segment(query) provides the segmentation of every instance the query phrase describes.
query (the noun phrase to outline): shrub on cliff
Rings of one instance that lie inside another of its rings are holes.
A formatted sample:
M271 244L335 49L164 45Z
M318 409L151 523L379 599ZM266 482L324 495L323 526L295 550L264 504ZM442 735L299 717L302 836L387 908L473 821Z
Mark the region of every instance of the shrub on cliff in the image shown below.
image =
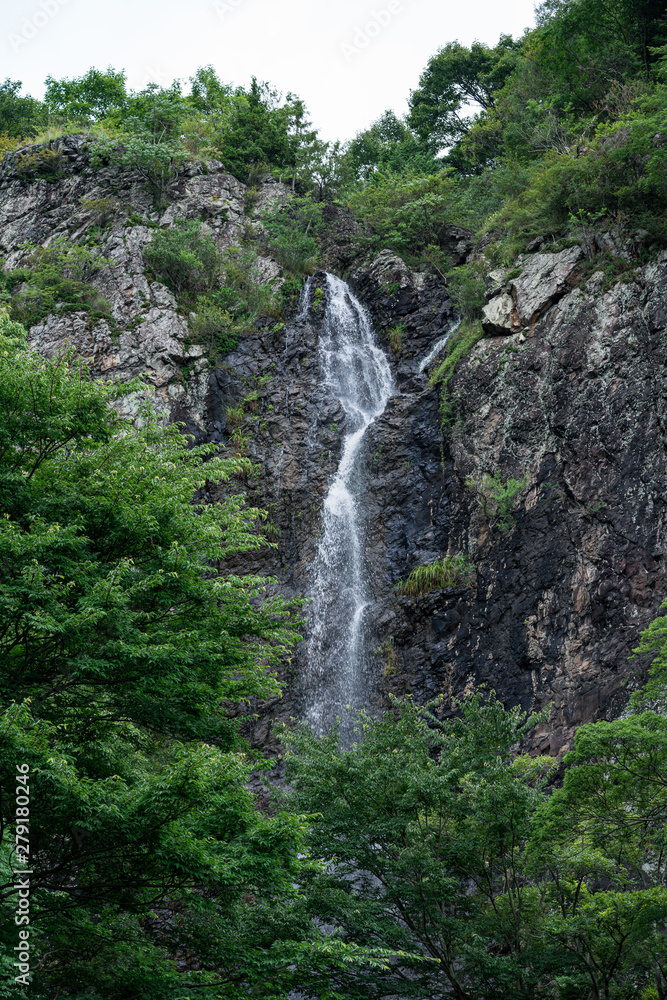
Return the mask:
M552 151L533 167L524 190L511 200L493 217L492 224L507 227L511 233L522 238L547 232L556 234L577 227L580 222L593 218L599 223L606 217L613 217L647 229L650 235L661 243L667 240L664 215L667 204L667 187L665 180L667 163L667 86L659 85L649 94L643 94L633 100L616 120L600 125L580 144L565 152Z
M318 265L320 248L318 237L323 227L321 206L307 198L293 199L287 206L275 206L261 216L263 233L260 237L269 251L283 266L296 275L312 274Z
M190 329L196 341L204 346L208 357L214 359L235 349L238 344L239 336L238 327L229 311L221 308L206 297L200 297L197 302L195 315L190 320Z
M158 278L165 282L176 295L192 301L200 294L211 292L219 283L222 270L222 260L220 250L210 235L202 231L201 224L196 220L178 221L172 228L155 232L151 243L146 246L143 253L146 262Z
M141 175L152 195L156 209L164 207L169 189L181 172L189 155L182 133L188 110L187 104L181 93L179 81L164 89L152 83L144 91L127 96L124 104L113 104L103 122L110 134L97 138L92 148L92 162L97 168L109 162L137 171Z
M407 579L398 581L394 588L397 595L420 596L438 588L471 585L475 577L475 567L464 554L456 554L443 557L427 565L415 568L409 575Z
M249 247L231 247L222 254L223 282L214 297L216 303L231 312L238 321L246 324L250 323L259 315L278 315L279 305L273 285L266 281L262 264L256 251Z
M90 279L109 263L96 248L75 244L63 238L56 238L46 247L29 244L23 244L25 256L21 267L12 270L3 276L5 296L8 301L12 318L30 327L36 324L49 315L82 310L87 312L92 320L103 318L112 323L111 313L109 304L91 283Z
M276 314L279 308L274 290L264 279L257 253L249 248L234 247L221 251L211 236L204 232L198 220L180 221L172 228L156 232L152 242L144 249L144 258L156 276L168 285L185 308L194 310L196 315L190 324L195 337L215 350L231 349L240 331L261 314Z

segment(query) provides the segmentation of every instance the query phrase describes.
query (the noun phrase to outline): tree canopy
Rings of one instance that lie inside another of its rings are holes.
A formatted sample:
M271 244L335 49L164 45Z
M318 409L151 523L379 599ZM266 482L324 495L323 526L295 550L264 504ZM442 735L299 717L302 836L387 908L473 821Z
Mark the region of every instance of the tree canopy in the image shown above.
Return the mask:
M17 764L29 768L32 929L40 960L33 980L32 993L55 988L110 996L161 995L181 982L168 955L181 942L201 937L200 952L235 981L237 937L247 915L243 893L257 893L266 903L290 887L299 866L300 820L263 817L256 811L246 785L253 761L247 757L229 707L277 690L269 668L294 642L293 609L279 597L266 597L266 581L217 572L227 555L265 544L256 529L259 514L236 497L214 505L193 501L208 482L224 480L240 471L245 460L219 457L211 447L193 447L175 426L159 429L149 418L140 431L119 416L112 403L138 386L100 384L68 353L49 361L27 350L23 328L5 318L0 321L0 589L0 774L4 831L0 858L3 906L7 916L15 899L14 806ZM11 969L14 922L3 922L4 968ZM177 933L155 923L160 906L179 913Z

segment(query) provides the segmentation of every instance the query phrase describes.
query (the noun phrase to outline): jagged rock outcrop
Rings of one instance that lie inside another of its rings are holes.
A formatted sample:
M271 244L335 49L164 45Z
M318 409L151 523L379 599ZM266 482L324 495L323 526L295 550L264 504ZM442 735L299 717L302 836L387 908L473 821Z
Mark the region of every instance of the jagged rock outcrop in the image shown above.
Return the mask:
M89 141L83 136L68 136L51 144L61 161L56 179L26 176L20 169L21 158L33 156L43 147L28 147L6 156L0 167L0 251L8 267L18 266L26 252L20 248L26 241L47 246L55 239L79 240L95 229L102 211L107 218L100 249L108 263L92 281L110 305L113 327L103 318L92 324L86 312L50 316L29 331L33 348L50 357L69 343L89 365L92 375L125 381L143 375L154 390L130 394L123 405L126 413L133 416L147 399L162 420L181 419L193 432L203 431L208 393L208 365L202 346L189 343L188 325L170 291L161 283L147 279L143 251L157 228L170 227L179 220L201 219L221 249L237 244L244 220L247 189L214 160L188 164L171 188L167 208L156 210L153 197L142 177L127 167L92 165ZM270 177L260 187L255 210L286 199L287 188ZM280 276L277 262L262 257L264 281Z
M508 334L516 332L534 323L574 285L577 274L577 267L584 255L581 247L575 246L556 253L539 253L518 256L517 269L521 272L504 285L504 271L491 272L487 281L487 292L489 299L482 312L482 327L487 334Z

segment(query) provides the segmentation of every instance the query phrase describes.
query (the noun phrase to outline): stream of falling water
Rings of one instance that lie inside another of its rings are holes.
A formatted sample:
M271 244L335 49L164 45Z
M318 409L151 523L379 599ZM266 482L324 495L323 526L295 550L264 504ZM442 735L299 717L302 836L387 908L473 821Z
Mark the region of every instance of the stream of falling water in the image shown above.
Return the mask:
M419 373L423 373L431 364L444 348L451 335L457 330L461 323L461 319L456 319L451 324L446 334L438 339L421 362L418 369Z
M324 502L322 532L315 563L306 669L306 719L319 734L324 733L338 715L343 737L351 731L348 708L359 709L368 705L371 685L365 636L364 613L371 599L365 555L365 526L361 499L366 488L364 438L369 427L383 412L395 387L387 358L377 345L368 314L341 279L328 273L325 308L319 342L319 359L323 378L332 395L339 399L346 416L345 433L339 465Z

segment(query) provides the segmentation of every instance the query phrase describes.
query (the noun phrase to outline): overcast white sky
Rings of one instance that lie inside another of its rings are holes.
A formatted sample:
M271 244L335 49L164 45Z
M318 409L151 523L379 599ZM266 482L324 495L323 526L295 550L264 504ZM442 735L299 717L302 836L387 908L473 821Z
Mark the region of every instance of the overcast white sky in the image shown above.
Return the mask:
M91 67L126 69L130 86L138 90L152 79L162 84L190 76L199 65L213 64L222 81L247 85L252 75L270 82L283 92L291 90L304 99L324 139L348 139L390 107L400 114L406 111L406 101L428 59L445 42L457 39L465 45L476 39L495 45L500 33L519 35L534 22L533 0L335 0L142 0L1 0L3 14L1 78L22 79L25 91L41 98L45 76L79 76Z

